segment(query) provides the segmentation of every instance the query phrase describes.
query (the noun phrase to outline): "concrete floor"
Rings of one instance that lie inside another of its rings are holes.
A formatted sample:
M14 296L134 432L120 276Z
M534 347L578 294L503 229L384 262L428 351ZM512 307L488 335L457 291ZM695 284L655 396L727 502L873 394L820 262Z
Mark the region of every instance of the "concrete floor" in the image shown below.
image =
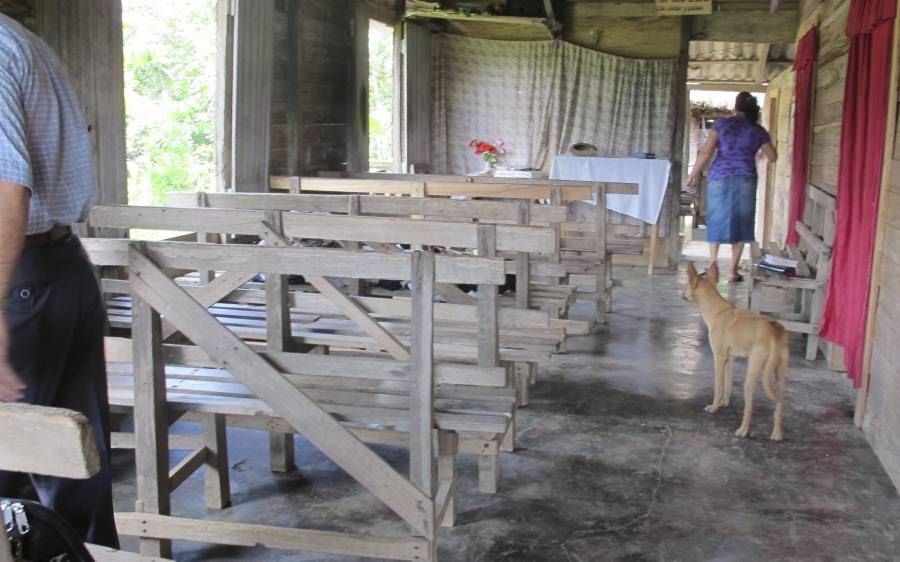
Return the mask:
M772 408L760 391L750 439L741 440L732 436L739 423L743 367L738 366L735 406L712 416L702 412L712 393L712 363L702 323L691 304L679 299L685 276L683 270L676 275L665 271L648 280L639 270L617 270L617 276L630 278L627 288L618 290L608 328L596 335L572 339L569 352L542 368L530 405L519 413L518 452L504 455L501 492L493 496L477 493L475 460L463 458L456 528L440 533L440 561L577 562L615 560L623 561L900 560L900 498L862 434L852 426L853 391L844 376L802 360L802 341L798 339L789 381L784 443L769 442ZM274 476L268 472L267 441L262 434L230 430L234 508L209 514L202 505L202 479L195 475L174 496L174 511L178 515L245 522L403 535L405 527L381 504L299 437L297 458L303 474ZM177 560L345 561L349 558L176 543ZM124 451L115 453L117 509L132 510L134 498L133 457ZM405 471L406 453L400 449L378 448L394 465ZM730 290L738 303L746 304L746 287ZM589 315L588 307L578 307L575 315Z

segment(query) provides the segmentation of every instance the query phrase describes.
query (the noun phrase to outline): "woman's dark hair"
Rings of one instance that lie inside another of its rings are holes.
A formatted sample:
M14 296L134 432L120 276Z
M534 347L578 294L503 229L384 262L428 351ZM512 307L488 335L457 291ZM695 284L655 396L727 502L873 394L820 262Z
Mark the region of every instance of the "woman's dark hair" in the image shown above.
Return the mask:
M737 111L743 113L747 120L754 124L758 122L760 117L760 108L758 104L757 98L748 92L741 92L736 96L735 109Z

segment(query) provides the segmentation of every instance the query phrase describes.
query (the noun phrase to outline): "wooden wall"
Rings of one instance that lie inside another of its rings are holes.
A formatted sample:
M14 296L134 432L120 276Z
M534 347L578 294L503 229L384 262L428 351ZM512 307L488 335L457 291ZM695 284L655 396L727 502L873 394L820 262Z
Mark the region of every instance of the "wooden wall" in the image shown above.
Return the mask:
M839 156L839 145L849 43L844 32L849 11L850 0L808 0L801 5L801 12L805 24L819 22L819 48L817 60L814 99L812 147L811 156L810 182L829 193L836 194Z
M276 2L275 33L275 78L273 95L271 173L277 175L314 174L319 171L342 169L348 159L351 110L350 102L354 63L353 52L354 11L351 0L280 0Z
M765 112L766 125L772 135L778 155L778 161L768 169L768 177L770 193L769 210L769 222L765 243L773 243L778 246L784 243L788 229L788 217L786 211L789 207L792 172L793 146L793 119L795 76L793 70L785 70L771 81L766 93Z
M563 39L584 47L617 55L638 58L675 58L679 56L682 44L683 26L681 17L659 17L655 15L655 4L643 2L567 2L563 17Z
M885 224L884 251L881 256L876 256L881 265L880 282L868 399L864 429L869 440L896 486L900 490L900 348L896 345L900 338L900 170L900 143L895 140L890 185L885 204L884 216Z
M127 202L126 182L127 178L125 150L124 85L121 0L100 0L90 3L59 0L2 0L2 10L36 32L58 53L69 74L84 111L92 140L100 203L111 204Z

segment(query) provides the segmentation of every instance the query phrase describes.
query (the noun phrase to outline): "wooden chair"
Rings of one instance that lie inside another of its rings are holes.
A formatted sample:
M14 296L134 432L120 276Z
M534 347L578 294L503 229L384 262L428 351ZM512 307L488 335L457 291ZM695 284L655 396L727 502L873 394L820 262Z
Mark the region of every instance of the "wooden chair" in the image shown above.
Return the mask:
M62 478L83 479L90 478L100 470L101 463L93 433L87 419L81 414L70 410L14 403L0 403L0 470L42 475ZM166 562L163 558L142 556L95 545L87 545L89 551L97 562ZM12 562L13 558L7 542L4 528L0 525L0 562Z
M797 277L784 277L769 274L758 269L754 270L750 280L750 309L777 319L790 331L807 334L806 360L815 360L821 346L828 356L831 346L818 337L828 280L830 275L835 226L835 198L814 185L809 184L804 220L797 222L794 226L800 240L797 247L789 247L783 252L771 248L770 252L798 260ZM752 250L754 263L758 263L763 256L759 246L754 244Z

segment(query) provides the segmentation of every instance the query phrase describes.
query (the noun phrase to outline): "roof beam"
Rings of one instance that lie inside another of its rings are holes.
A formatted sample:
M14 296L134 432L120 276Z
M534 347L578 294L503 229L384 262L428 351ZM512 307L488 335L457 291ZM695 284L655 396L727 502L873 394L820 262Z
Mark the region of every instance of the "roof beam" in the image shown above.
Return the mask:
M758 84L761 84L767 81L768 75L768 57L770 49L770 44L761 44L757 46L757 57L754 75Z
M692 16L691 40L697 40L748 43L791 43L795 42L798 23L798 10L780 10L772 15L767 8L760 10L722 10L709 15Z

